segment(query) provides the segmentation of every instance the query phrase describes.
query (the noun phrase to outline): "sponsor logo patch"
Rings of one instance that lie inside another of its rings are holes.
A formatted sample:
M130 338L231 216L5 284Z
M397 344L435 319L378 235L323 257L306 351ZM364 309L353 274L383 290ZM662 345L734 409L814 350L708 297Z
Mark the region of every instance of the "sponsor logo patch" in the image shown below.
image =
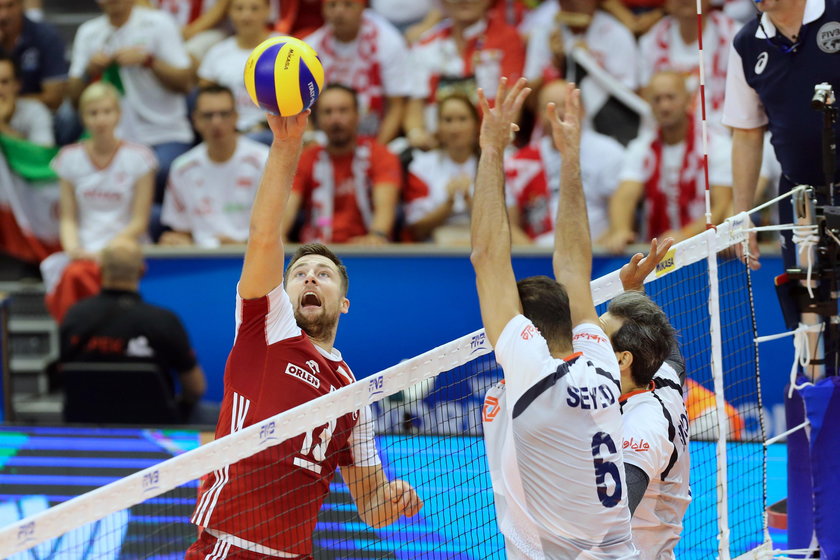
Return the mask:
M649 451L650 447L648 443L643 439L636 440L632 437L628 440L623 440L623 449L626 450L642 452L643 451Z
M296 377L299 379L316 388L320 388L320 380L310 372L301 367L291 363L289 363L285 371L286 374Z
M767 64L769 56L768 52L764 51L759 54L754 70L756 74L760 75L764 70Z
M817 33L817 44L822 51L829 54L840 52L840 22L832 21L833 22L828 22L821 26Z
M520 336L524 340L529 340L538 334L539 331L533 325L529 324L522 331Z
M676 269L675 255L676 249L671 248L659 264L657 264L655 272L656 277L658 278L672 272Z
M485 399L482 411L482 415L483 421L488 423L493 421L500 410L498 399L489 395Z

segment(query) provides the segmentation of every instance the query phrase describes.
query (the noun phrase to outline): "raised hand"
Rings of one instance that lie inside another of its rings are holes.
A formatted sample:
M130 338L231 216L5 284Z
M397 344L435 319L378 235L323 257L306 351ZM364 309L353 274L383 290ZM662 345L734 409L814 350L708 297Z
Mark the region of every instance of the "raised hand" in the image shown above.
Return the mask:
M525 99L532 90L527 87L527 81L521 77L508 92L508 78L500 78L495 102L495 106L491 108L483 90L479 87L478 91L479 105L483 114L480 132L479 143L482 150L493 148L502 150L511 142L512 134L520 129L514 121L519 115Z
M556 148L560 153L565 153L567 149L579 149L581 129L580 116L580 90L576 88L574 83L568 83L562 119L555 103L549 103L546 107L546 115L552 129L552 137Z
M620 269L620 280L625 291L644 291L643 287L645 278L649 275L664 258L667 254L674 242L673 238L665 238L661 245L655 237L651 242L649 253L646 257L643 253L637 253L631 257L631 260Z
M284 117L268 113L266 115L268 124L274 135L274 141L289 141L302 140L303 135L307 128L308 117L311 111L309 109L297 115L289 117Z

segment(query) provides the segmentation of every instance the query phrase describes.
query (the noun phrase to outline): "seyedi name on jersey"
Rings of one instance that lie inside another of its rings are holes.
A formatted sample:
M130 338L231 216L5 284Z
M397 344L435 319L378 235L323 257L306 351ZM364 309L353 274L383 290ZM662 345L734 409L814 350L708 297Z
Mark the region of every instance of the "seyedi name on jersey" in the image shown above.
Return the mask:
M604 408L614 404L616 400L614 395L609 385L605 384L595 387L579 387L568 386L567 391L569 397L565 400L570 407L579 407L586 410Z

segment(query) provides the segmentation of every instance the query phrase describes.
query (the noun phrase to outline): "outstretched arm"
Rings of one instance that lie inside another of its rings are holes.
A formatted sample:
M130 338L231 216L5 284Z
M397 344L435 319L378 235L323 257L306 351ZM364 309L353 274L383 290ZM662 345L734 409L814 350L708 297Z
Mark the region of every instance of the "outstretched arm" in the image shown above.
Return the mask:
M513 122L530 90L522 78L508 91L507 78L501 78L495 105L491 110L483 91L479 89L479 99L483 115L479 139L481 150L475 185L471 218L471 261L476 273L476 280L482 318L486 334L491 344L495 346L497 339L508 322L522 310L511 261L511 236L505 200L504 186L503 154L513 132L519 127Z
M251 216L249 236L239 288L240 296L245 299L259 298L267 294L282 282L284 253L283 234L284 215L302 147L302 138L307 126L309 110L293 117L281 117L268 114L267 118L274 137L264 172L254 202Z
M593 302L590 285L592 262L592 252L589 226L580 170L580 91L572 84L568 84L564 117L560 119L555 105L551 102L545 109L552 128L552 134L556 147L563 155L558 213L555 223L555 246L553 258L553 266L556 280L564 286L569 296L572 325L577 325L584 322L600 324Z
M664 259L674 242L673 238L667 237L660 245L656 237L651 242L650 249L647 257L642 253L637 253L631 257L630 261L620 269L620 279L624 290L644 292L644 281L654 270L659 263ZM668 356L665 361L673 368L678 375L683 386L686 372L685 362L676 339L674 337Z

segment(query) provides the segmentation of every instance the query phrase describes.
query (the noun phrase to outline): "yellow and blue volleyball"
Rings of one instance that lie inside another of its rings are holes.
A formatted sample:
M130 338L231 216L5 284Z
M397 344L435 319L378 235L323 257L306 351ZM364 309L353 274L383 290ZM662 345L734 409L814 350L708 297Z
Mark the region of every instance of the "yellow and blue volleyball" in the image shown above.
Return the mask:
M303 41L289 36L269 38L254 49L247 60L244 71L244 80L246 88L253 102L262 109L273 114L286 117L298 114L311 107L318 97L324 82L324 70L315 50Z

